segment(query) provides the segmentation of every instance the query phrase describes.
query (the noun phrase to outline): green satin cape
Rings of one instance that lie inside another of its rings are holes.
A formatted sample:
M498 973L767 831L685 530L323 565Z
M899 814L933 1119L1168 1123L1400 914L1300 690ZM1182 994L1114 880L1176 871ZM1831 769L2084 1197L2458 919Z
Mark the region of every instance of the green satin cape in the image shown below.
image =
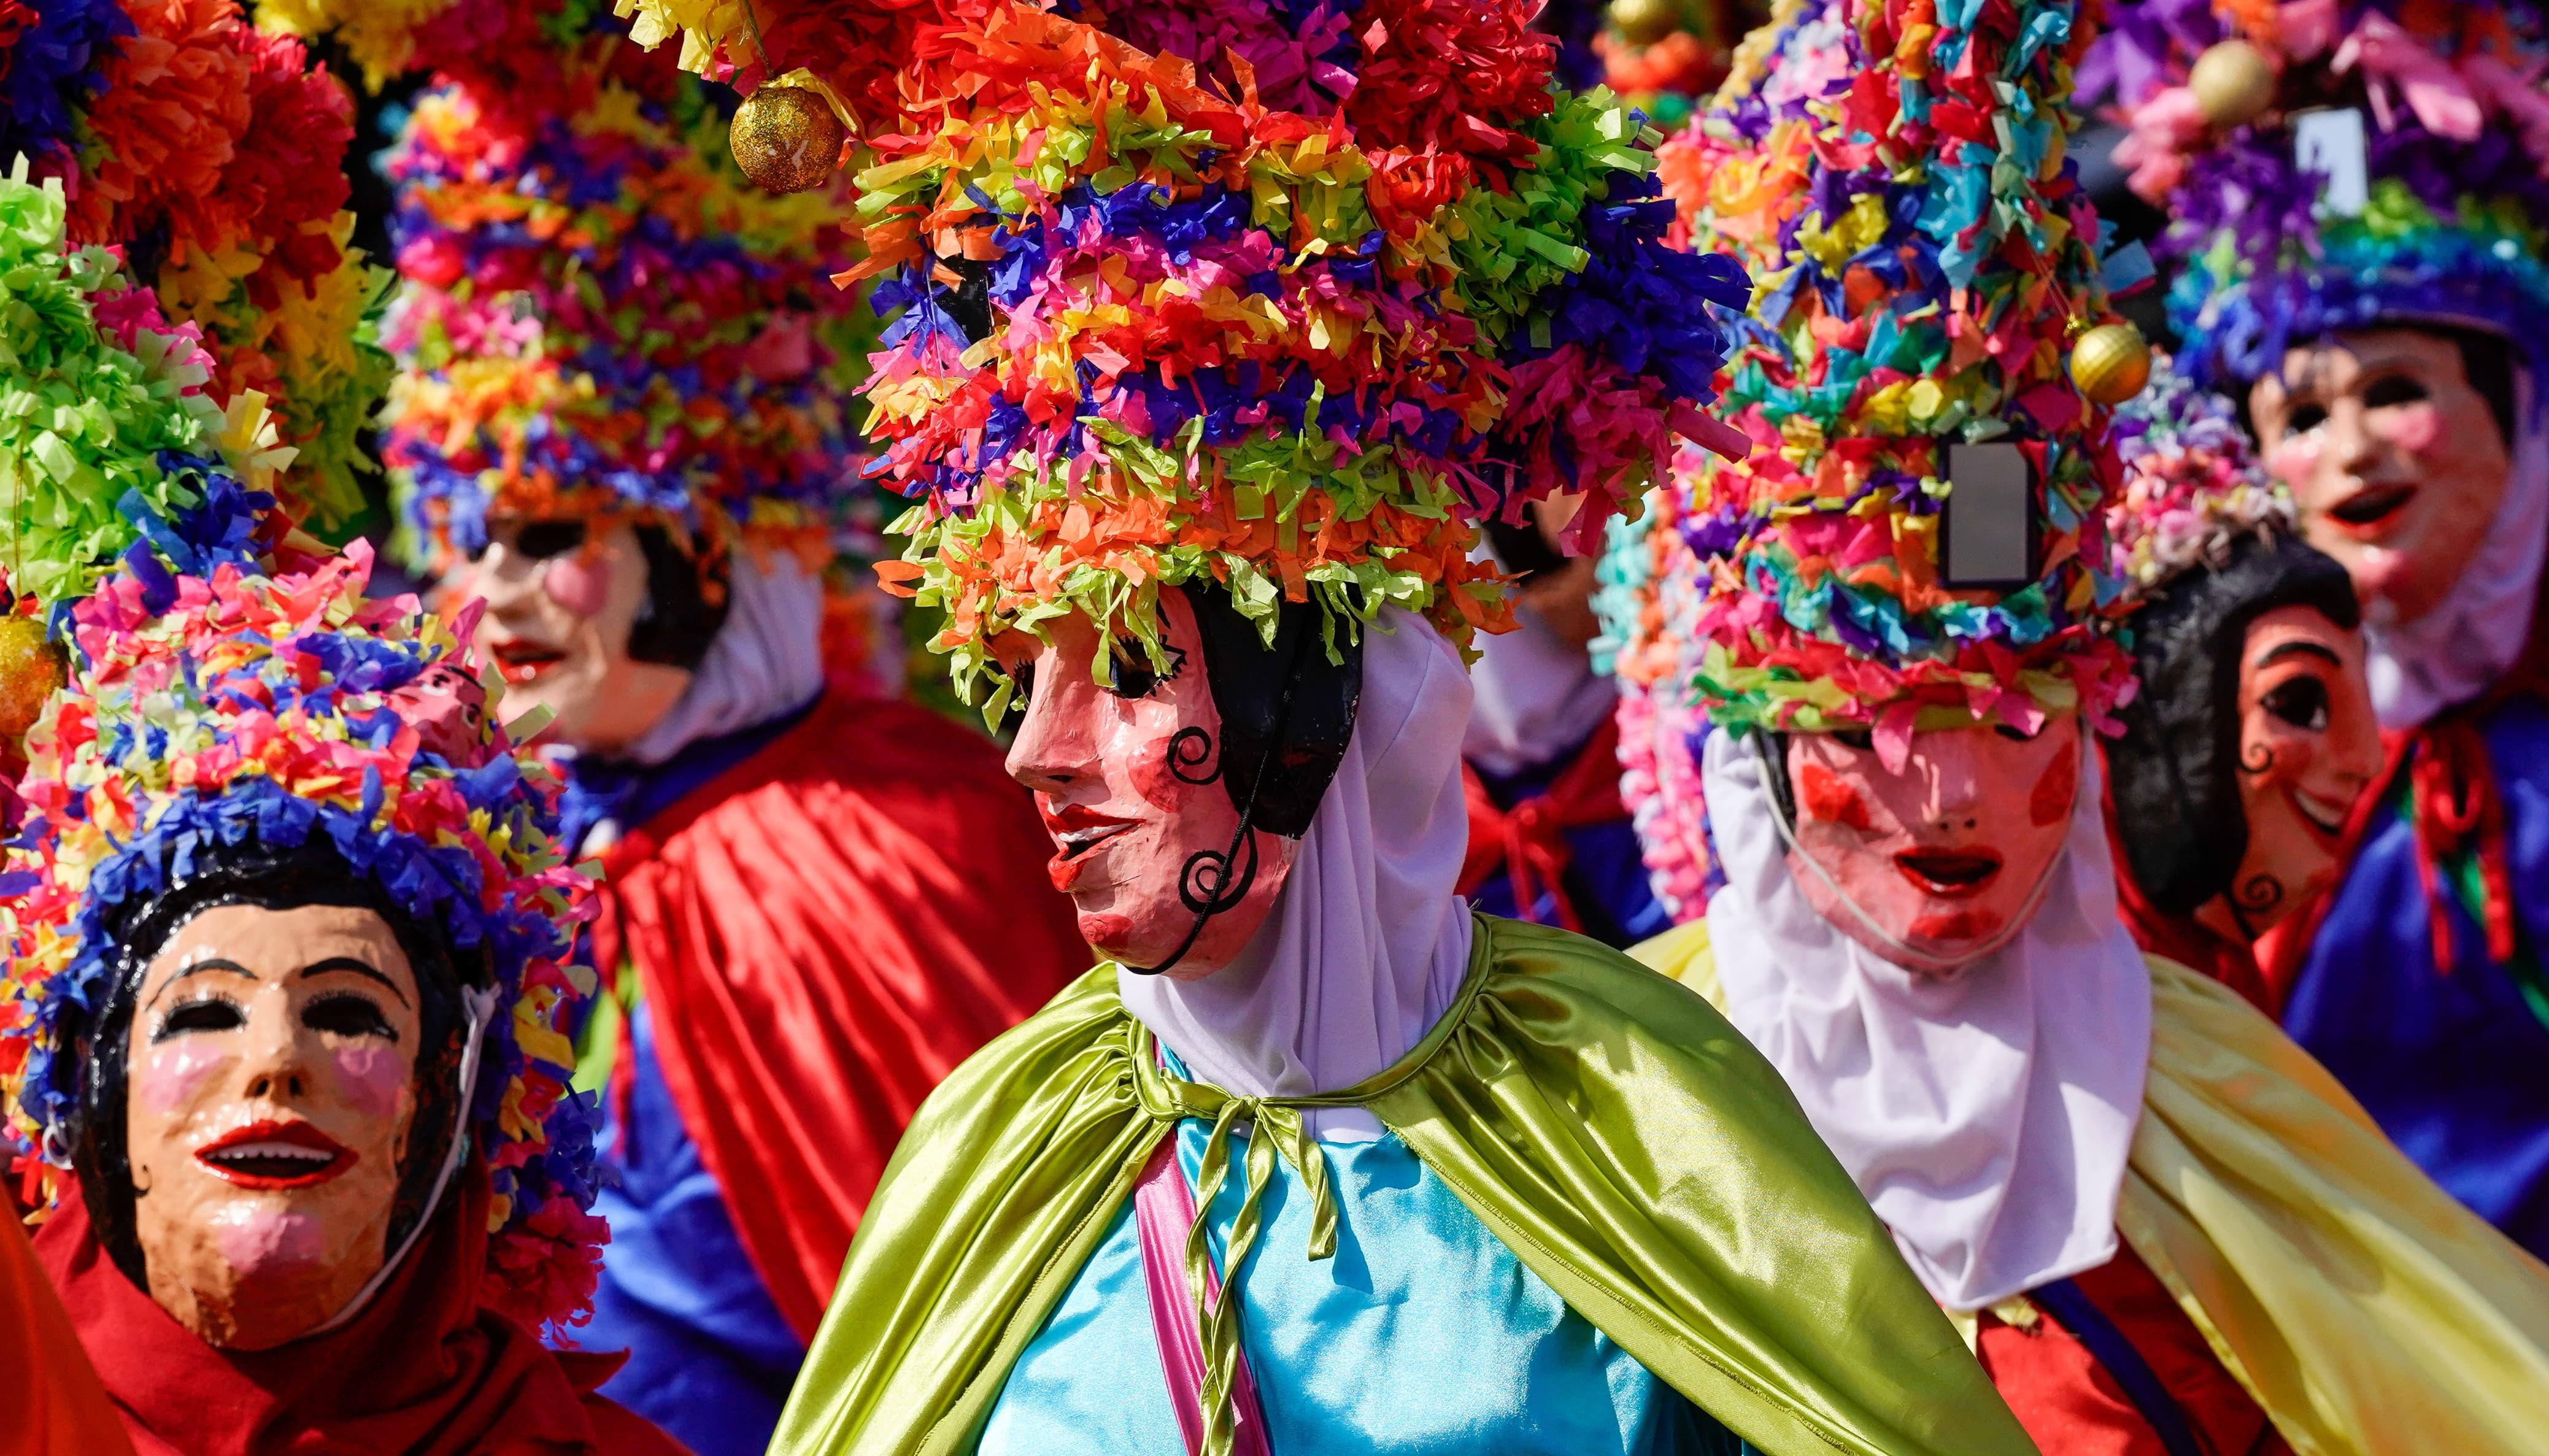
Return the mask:
M1121 1008L1112 965L1101 965L962 1066L921 1108L870 1205L772 1447L773 1453L970 1453L1012 1366L1095 1248L1155 1146L1185 1117L1241 1113L1276 1136L1251 1139L1250 1149L1294 1138L1301 1108L1362 1105L1393 1131L1531 1270L1652 1372L1770 1456L2016 1456L2035 1450L1769 1064L1700 998L1616 953L1564 932L1479 917L1467 979L1446 1018L1401 1061L1360 1086L1320 1098L1242 1100L1160 1073L1147 1032Z

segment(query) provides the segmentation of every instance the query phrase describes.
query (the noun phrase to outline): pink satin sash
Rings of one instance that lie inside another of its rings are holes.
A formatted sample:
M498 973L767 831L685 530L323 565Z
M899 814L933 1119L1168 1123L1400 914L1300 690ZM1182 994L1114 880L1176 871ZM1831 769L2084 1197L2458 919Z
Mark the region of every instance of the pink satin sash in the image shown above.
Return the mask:
M1185 1275L1183 1252L1197 1214L1178 1158L1175 1133L1163 1139L1134 1190L1135 1216L1145 1280L1162 1366L1188 1456L1202 1456L1204 1445L1203 1391L1205 1364L1195 1307ZM1271 1456L1264 1419L1243 1347L1233 1370L1234 1456ZM1206 1260L1207 1291L1214 1300L1223 1297L1218 1274Z

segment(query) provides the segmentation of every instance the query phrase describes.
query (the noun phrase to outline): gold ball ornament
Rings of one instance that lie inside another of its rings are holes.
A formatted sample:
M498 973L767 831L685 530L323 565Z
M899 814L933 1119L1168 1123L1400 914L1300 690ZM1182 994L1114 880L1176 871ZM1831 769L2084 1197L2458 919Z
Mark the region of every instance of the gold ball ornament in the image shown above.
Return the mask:
M42 622L30 616L11 615L0 618L0 737L13 741L23 736L34 724L47 698L66 682L62 655L47 638Z
M1630 43L1641 46L1650 46L1661 41L1681 28L1683 16L1677 0L1611 0L1608 10L1609 23Z
M2083 333L2073 345L2070 362L2071 377L2084 396L2100 406L2115 407L2138 395L2148 383L2152 366L2151 348L2135 326L2125 321L2095 326Z
M2249 122L2267 110L2274 100L2279 77L2263 52L2244 40L2231 39L2211 46L2198 57L2189 75L2189 87L2206 122L2215 130L2228 130Z
M738 166L763 190L776 194L802 193L823 186L838 164L848 131L823 96L805 87L765 84L744 99L729 125L729 147Z

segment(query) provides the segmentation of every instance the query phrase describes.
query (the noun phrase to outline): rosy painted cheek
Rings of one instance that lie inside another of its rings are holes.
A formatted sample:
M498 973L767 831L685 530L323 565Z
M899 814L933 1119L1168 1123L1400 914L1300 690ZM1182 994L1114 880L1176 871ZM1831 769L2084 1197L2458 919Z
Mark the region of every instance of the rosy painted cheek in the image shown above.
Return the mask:
M2394 408L2388 411L2382 433L2398 448L2413 454L2423 454L2434 448L2443 436L2443 412L2428 403Z
M582 552L551 559L542 572L542 591L562 607L578 616L588 618L600 615L607 604L611 579L608 564L598 558L587 560Z
M2320 453L2318 447L2307 437L2296 437L2283 442L2267 453L2266 464L2269 471L2289 488L2299 490L2306 486L2316 468Z
M350 1105L366 1117L385 1120L395 1117L409 1080L407 1069L393 1048L375 1044L360 1044L337 1047L332 1054L343 1090Z
M1870 829L1871 819L1865 802L1853 785L1832 771L1818 764L1801 765L1799 775L1802 806L1809 817L1862 831Z
M2057 756L2039 778L2030 794L2030 815L2031 823L2039 828L2054 825L2069 817L2073 807L2078 785L2078 763L2076 755L2066 752Z
M158 1114L167 1115L195 1104L204 1085L230 1061L229 1055L195 1038L184 1038L151 1049L134 1076L135 1088L144 1108Z
M1192 780L1210 773L1210 744L1198 734L1170 734L1158 736L1143 744L1133 760L1132 776L1137 791L1154 806L1172 813L1182 809L1197 785Z

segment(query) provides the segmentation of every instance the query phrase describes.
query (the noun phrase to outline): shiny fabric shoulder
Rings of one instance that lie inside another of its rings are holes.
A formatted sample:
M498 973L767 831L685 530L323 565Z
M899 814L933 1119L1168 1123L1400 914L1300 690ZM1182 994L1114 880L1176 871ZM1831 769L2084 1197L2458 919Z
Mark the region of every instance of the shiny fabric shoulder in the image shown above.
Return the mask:
M1480 918L1468 977L1449 1014L1406 1057L1367 1083L1328 1096L1250 1103L1252 1117L1296 1127L1303 1107L1365 1106L1388 1126L1524 1263L1653 1373L1772 1456L2020 1454L2033 1449L1768 1065L1710 1007L1613 952L1563 932ZM1153 1147L1185 1116L1213 1117L1235 1099L1164 1076L1113 992L1114 967L1100 966L960 1069L922 1108L872 1205L773 1449L782 1453L970 1452L1010 1369L1101 1239Z
M2150 1073L2117 1216L2120 1234L2160 1279L2299 1456L2366 1456L2421 1449L2509 1456L2537 1450L2549 1422L2549 1271L2445 1194L2403 1156L2322 1066L2233 990L2162 957L2149 956L2154 999ZM1721 994L1704 922L1692 922L1637 948L1633 955L1713 1000Z

